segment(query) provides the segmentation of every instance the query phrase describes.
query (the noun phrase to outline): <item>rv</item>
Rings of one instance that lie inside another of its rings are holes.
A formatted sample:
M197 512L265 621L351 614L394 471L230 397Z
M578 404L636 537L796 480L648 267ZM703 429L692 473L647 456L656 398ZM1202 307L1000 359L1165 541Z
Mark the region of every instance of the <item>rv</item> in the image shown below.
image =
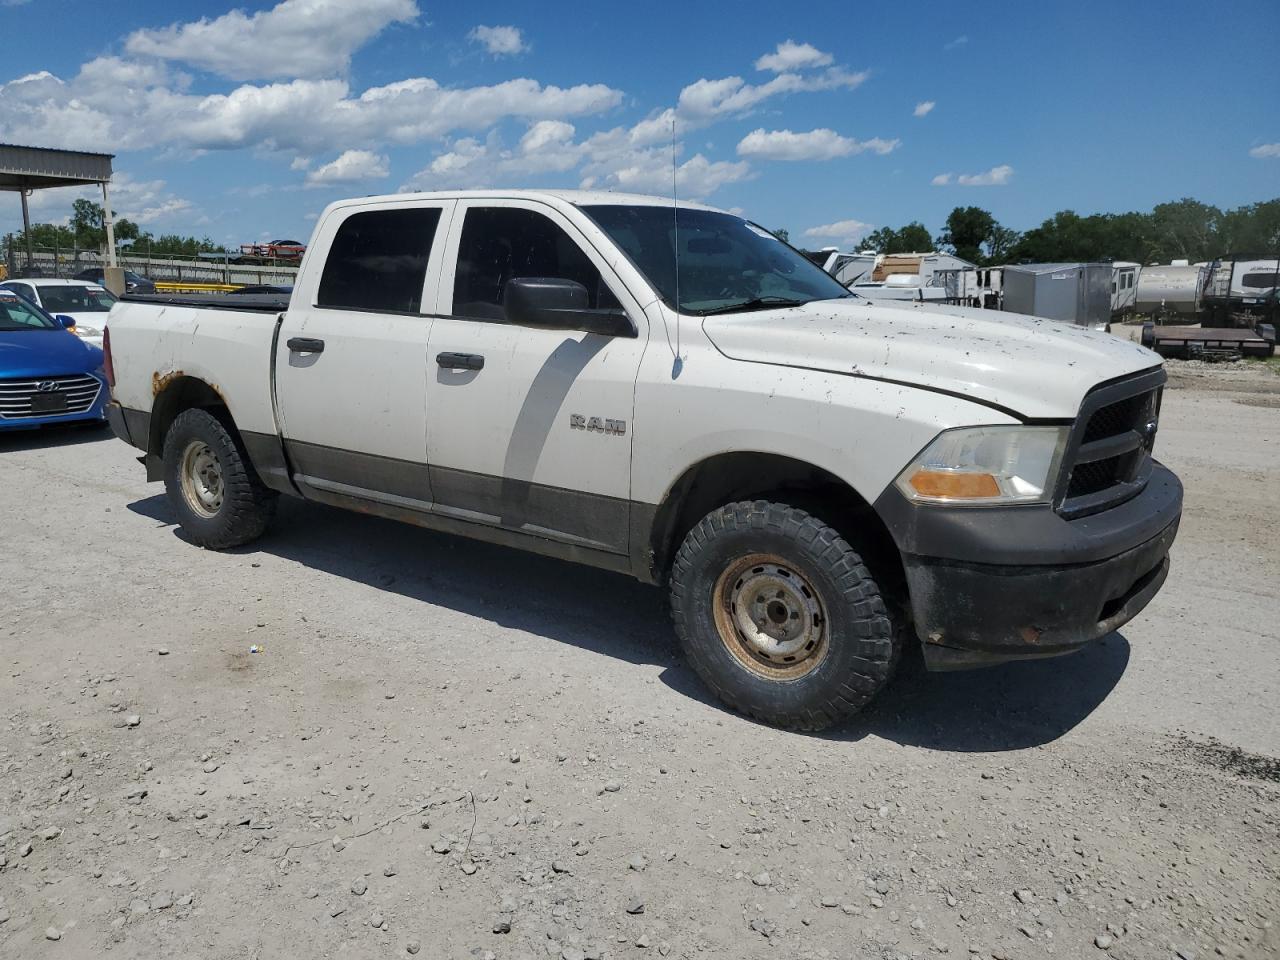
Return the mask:
M1115 261L1112 265L1111 294L1111 312L1114 317L1134 311L1135 307L1138 279L1142 269L1141 265L1135 262Z
M1280 279L1280 259L1248 257L1236 255L1215 260L1206 269L1201 288L1200 306L1203 325L1219 327L1252 326L1260 320L1275 312Z

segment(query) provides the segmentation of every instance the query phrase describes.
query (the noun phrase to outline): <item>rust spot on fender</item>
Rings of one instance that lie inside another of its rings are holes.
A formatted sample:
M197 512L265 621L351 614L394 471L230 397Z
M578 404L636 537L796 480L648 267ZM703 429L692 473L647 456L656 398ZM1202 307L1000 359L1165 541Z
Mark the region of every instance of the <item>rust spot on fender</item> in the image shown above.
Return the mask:
M158 371L152 373L152 385L153 397L157 396L165 390L171 383L185 375L183 371L179 370L163 374Z
M152 385L153 397L157 397L176 381L187 376L183 370L176 370L163 374L158 371L152 373ZM199 382L209 387L219 399L224 406L228 406L226 398L222 393L218 385L201 380Z
M1028 644L1033 645L1038 643L1042 633L1042 629L1038 627L1029 625L1021 628L1019 632L1023 641Z

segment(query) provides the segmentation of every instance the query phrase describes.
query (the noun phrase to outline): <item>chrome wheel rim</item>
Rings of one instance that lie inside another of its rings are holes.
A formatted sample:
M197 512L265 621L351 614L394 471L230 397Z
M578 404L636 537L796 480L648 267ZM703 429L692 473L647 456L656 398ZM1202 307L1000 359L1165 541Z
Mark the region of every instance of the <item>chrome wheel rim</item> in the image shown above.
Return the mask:
M828 624L821 596L811 582L793 565L775 555L755 554L729 564L718 580L715 589L716 626L726 648L740 663L758 675L775 680L792 680L807 675L819 666L828 651Z
M210 519L216 516L223 502L225 487L221 463L207 443L194 439L184 448L179 471L183 496L189 508L200 517Z

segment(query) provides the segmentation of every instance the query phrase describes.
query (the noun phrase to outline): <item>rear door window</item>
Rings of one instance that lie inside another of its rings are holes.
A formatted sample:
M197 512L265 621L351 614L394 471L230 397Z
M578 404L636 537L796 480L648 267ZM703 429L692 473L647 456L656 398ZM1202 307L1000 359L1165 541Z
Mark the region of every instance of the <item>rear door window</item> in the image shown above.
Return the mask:
M422 207L367 211L351 214L338 228L325 261L316 301L318 307L397 313L419 313L424 282L431 250L441 212L439 208Z
M617 309L620 305L587 255L568 234L548 217L530 210L507 207L476 207L467 210L460 239L454 285L452 314L457 317L505 322L507 318L504 306L505 284L513 278L556 278L577 281L588 290L589 308Z

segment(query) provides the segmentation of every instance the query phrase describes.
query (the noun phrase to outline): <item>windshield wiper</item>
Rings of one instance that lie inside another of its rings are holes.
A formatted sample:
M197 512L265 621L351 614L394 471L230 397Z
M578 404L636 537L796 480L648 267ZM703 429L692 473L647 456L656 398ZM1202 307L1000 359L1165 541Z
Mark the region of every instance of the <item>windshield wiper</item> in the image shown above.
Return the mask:
M772 296L754 298L738 303L705 310L697 311L701 316L708 316L736 312L771 308L776 307L790 307L802 305L809 302L808 300L801 300Z

